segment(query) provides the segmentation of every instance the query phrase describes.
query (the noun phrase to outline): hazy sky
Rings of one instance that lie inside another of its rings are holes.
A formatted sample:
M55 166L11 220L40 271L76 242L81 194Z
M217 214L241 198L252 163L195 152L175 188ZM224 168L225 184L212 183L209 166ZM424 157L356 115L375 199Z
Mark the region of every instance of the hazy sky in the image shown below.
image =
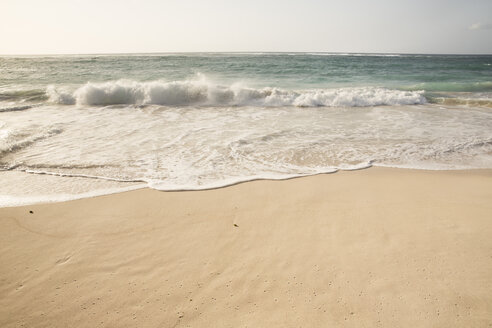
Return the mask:
M354 52L454 53L492 53L492 0L340 0L336 1L308 0L299 1L281 0L85 0L0 0L0 54L108 53L130 52L241 51L307 51Z

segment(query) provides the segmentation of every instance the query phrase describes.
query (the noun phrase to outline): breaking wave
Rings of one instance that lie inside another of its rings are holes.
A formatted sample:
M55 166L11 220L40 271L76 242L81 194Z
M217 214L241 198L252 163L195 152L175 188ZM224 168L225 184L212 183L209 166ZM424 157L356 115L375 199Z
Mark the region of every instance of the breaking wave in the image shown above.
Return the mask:
M331 107L359 107L383 105L407 105L422 104L427 102L423 91L404 91L373 87L299 90L299 91L268 87L258 89L245 87L238 84L227 86L218 85L204 80L191 80L167 82L163 81L140 82L125 80L119 80L102 83L88 83L73 91L52 86L48 87L46 92L51 102L59 104L74 105L92 105L101 106L121 104L179 106L193 105L214 106L257 106L274 107L281 106L314 107L322 106Z

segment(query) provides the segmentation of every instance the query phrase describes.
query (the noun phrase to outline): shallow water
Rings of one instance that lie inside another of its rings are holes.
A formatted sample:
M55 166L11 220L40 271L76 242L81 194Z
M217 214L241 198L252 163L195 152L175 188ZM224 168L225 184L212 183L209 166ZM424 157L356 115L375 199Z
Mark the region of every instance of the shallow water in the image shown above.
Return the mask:
M2 181L0 188L0 206L78 198L147 186L162 190L206 189L259 178L281 179L295 176L333 172L340 169L357 169L375 165L427 169L492 168L492 80L491 56L356 55L342 54L177 54L173 55L21 57L0 57L0 162Z

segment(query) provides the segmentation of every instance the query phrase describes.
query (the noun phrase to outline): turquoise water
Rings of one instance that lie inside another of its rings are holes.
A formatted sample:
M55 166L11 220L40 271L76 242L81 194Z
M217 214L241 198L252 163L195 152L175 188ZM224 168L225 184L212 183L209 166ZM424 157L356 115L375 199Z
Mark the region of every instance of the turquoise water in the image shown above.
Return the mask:
M157 80L178 81L194 79L197 74L202 74L219 83L227 85L240 82L250 87L272 87L290 89L334 88L373 86L404 90L423 90L427 92L492 92L492 56L424 55L403 55L311 54L291 53L293 54L181 54L125 55L118 56L104 55L38 57L0 57L0 99L9 100L22 94L14 92L30 90L32 95L43 95L47 85L81 85L87 82L104 82L122 79L144 82Z
M492 56L327 54L284 53L276 54L198 54L189 54L47 56L0 57L0 206L71 199L143 187L165 190L190 190L214 188L255 179L275 179L380 166L438 170L492 168Z

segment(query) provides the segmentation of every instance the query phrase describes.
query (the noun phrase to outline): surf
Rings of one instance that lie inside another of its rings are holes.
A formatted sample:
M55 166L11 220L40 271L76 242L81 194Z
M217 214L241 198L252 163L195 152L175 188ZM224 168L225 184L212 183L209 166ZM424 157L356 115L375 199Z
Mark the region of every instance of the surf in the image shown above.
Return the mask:
M55 104L101 106L124 104L131 105L149 105L182 106L196 105L209 106L253 106L276 107L284 106L305 107L360 107L384 105L404 105L425 104L427 100L423 91L406 91L377 87L366 87L322 89L292 90L274 87L255 88L245 87L240 84L224 85L213 83L207 80L188 80L167 82L162 80L143 82L128 80L119 80L100 83L89 82L71 91L61 87L49 86L46 91L49 101Z

